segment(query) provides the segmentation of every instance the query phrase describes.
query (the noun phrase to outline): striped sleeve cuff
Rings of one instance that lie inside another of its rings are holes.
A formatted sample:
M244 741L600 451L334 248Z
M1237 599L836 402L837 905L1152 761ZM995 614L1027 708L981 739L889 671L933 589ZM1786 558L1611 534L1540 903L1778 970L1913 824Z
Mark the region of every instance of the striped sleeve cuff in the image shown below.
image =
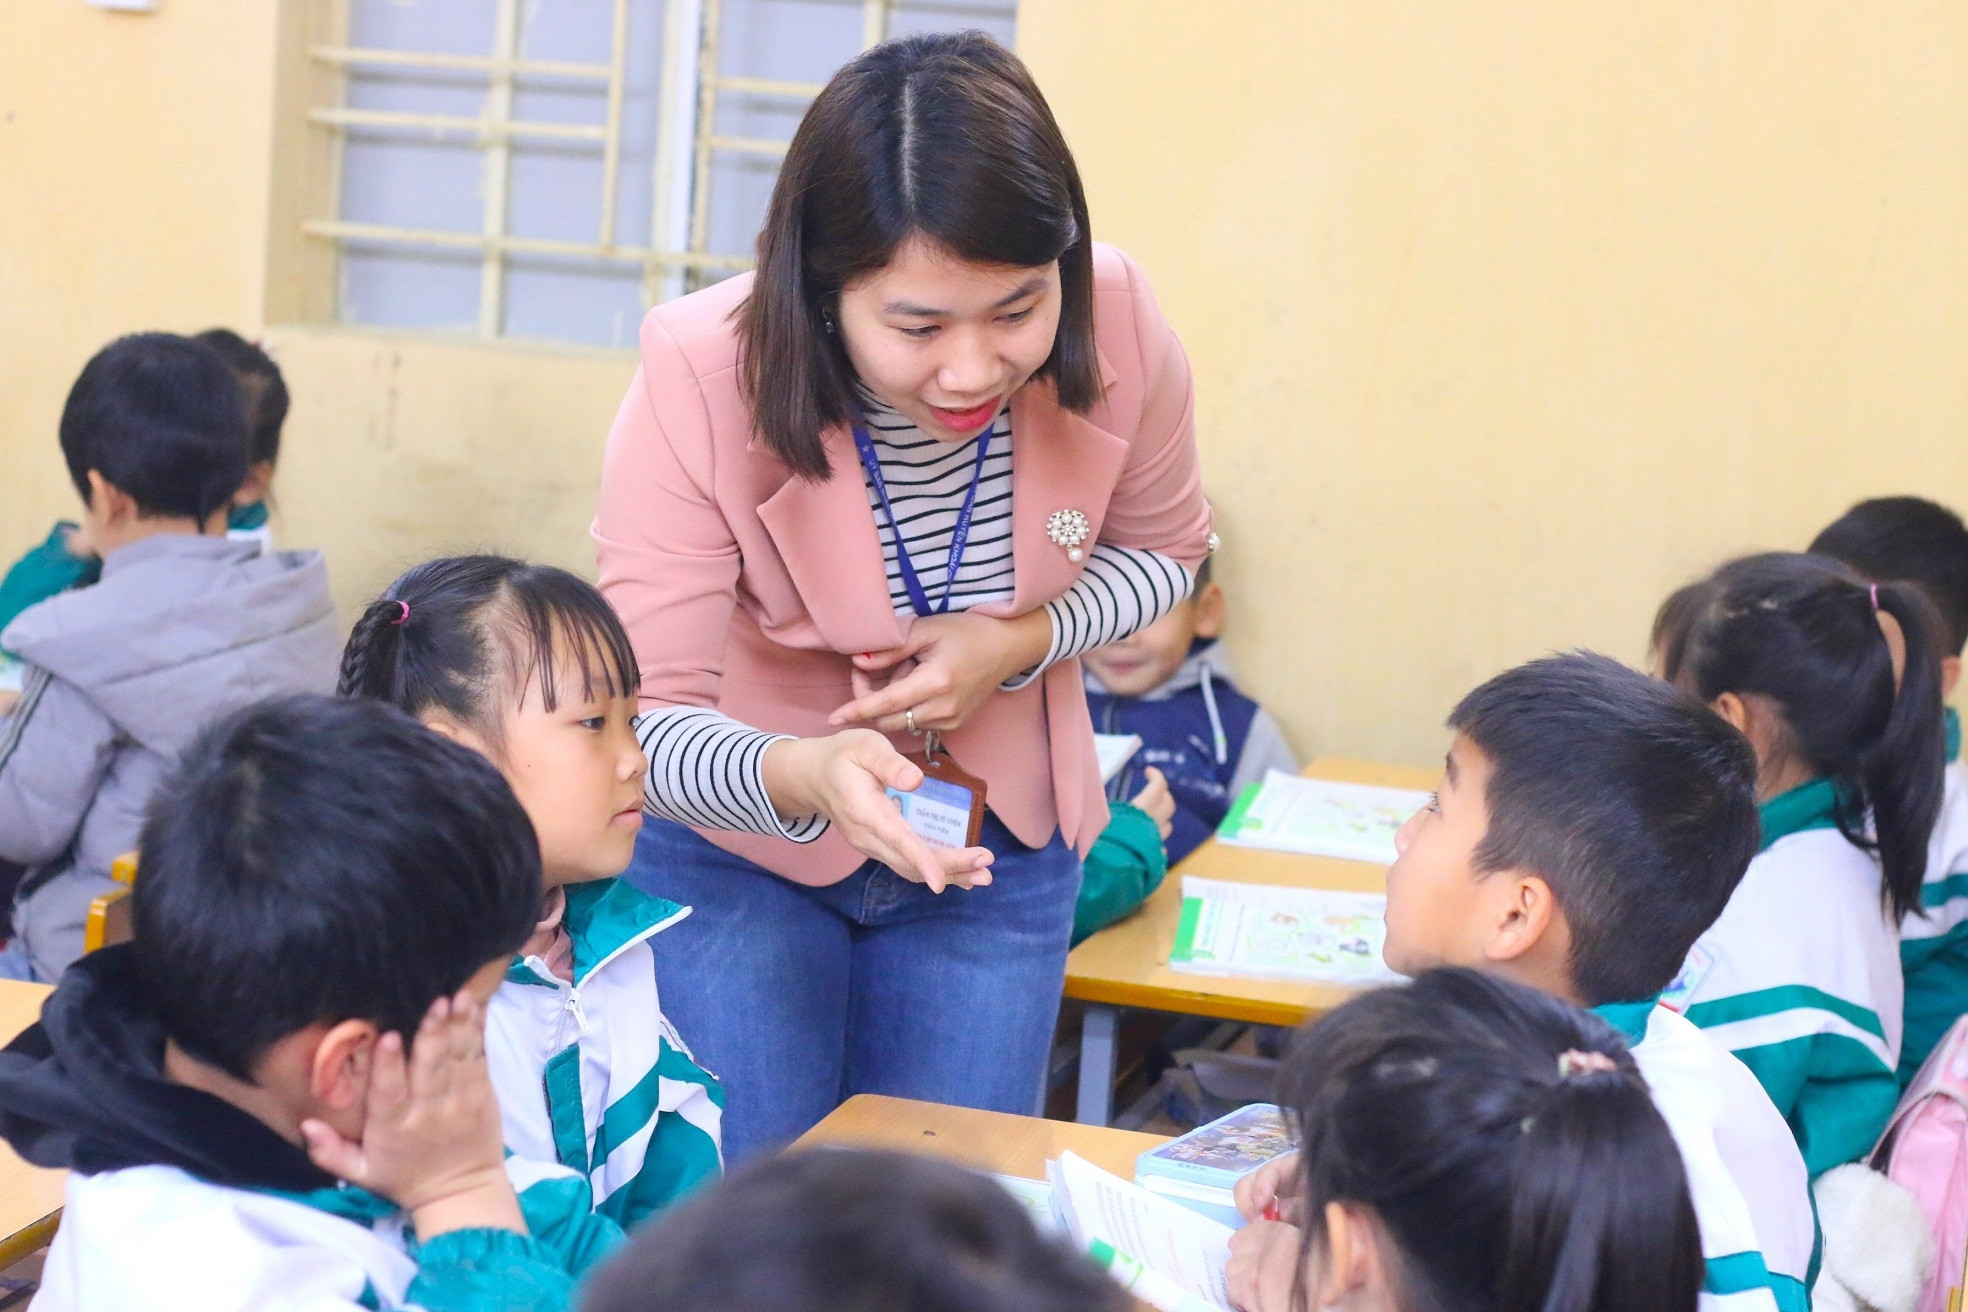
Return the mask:
M1044 661L1001 685L1008 691L1023 687L1052 665L1128 636L1160 618L1190 593L1195 574L1172 558L1154 551L1097 544L1092 548L1080 579L1064 594L1045 606L1052 623L1052 644Z
M716 711L697 707L669 707L646 713L637 719L636 731L648 763L644 786L644 806L650 813L694 827L783 837L797 843L810 843L826 830L828 822L818 814L787 822L778 815L765 788L761 767L765 751L774 742L789 736L750 728Z

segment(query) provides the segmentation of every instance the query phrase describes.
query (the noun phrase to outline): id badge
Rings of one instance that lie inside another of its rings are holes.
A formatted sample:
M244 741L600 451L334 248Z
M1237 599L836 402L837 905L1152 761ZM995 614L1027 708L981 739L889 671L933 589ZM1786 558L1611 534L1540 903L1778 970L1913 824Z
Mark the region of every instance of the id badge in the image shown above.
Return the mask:
M913 831L930 846L953 849L977 846L980 842L985 806L986 785L983 780L961 769L941 746L935 735L927 735L923 751L904 755L923 771L923 781L912 793L890 788L886 793L895 802Z

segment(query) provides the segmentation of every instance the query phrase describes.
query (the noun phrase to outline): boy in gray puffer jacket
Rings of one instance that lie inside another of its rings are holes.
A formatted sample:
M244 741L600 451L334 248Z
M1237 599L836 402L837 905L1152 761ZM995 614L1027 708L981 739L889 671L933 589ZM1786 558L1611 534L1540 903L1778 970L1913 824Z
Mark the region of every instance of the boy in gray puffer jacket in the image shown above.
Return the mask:
M102 581L29 607L0 636L27 665L20 701L0 727L0 857L28 866L12 908L13 940L0 956L0 976L53 980L80 954L88 905L114 886L108 871L116 857L134 849L149 794L180 751L210 720L246 704L283 691L333 691L340 635L320 555L312 552L264 552L259 542L226 539L226 510L247 469L244 403L231 371L209 346L165 333L120 338L91 359L71 391L60 424L62 452L87 509L81 531L103 559Z

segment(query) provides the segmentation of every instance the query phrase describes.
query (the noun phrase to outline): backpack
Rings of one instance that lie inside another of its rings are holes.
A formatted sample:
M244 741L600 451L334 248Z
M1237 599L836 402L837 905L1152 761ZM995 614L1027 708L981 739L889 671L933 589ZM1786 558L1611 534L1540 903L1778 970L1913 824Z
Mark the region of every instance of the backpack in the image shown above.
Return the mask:
M1932 1233L1936 1258L1919 1300L1919 1312L1960 1312L1963 1306L1964 1268L1968 1266L1968 1015L1956 1021L1908 1086L1872 1158L1872 1165L1914 1195Z

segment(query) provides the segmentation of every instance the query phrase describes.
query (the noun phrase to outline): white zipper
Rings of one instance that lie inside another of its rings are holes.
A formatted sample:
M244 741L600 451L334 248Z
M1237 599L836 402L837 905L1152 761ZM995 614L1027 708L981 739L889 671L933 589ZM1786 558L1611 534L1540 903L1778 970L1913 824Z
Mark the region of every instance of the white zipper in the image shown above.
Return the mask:
M561 1015L562 1019L571 1014L576 1026L576 1040L588 1032L588 1022L580 998L581 988L621 955L688 916L694 908L681 906L676 913L626 940L590 968L578 983L569 983L532 965L533 958L528 959L529 970L557 989L565 990ZM564 1027L557 1023L550 1050L556 1054L566 1046Z

